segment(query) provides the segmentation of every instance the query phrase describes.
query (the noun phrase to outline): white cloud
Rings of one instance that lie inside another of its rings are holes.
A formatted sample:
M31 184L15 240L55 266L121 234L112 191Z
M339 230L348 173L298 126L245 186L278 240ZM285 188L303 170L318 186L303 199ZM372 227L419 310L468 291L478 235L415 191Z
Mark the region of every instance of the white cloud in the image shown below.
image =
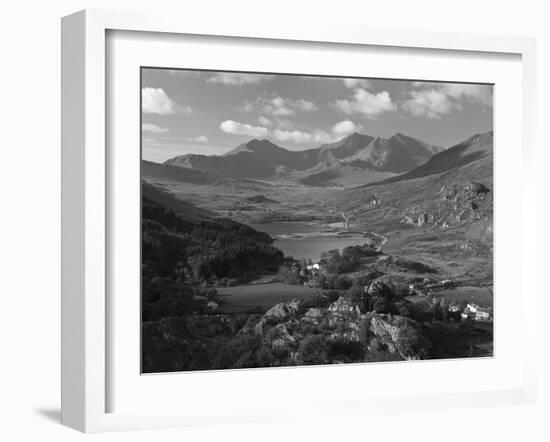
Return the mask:
M190 114L192 109L188 106L180 106L171 99L162 88L154 88L146 87L142 89L142 112L146 114L151 114L168 115L178 113Z
M186 138L186 141L190 141L195 142L204 143L208 142L208 138L206 136L202 135L199 136Z
M360 88L355 90L352 99L337 100L333 106L346 114L360 113L365 115L370 118L374 118L384 113L394 111L396 107L387 91L382 91L378 93L372 93L364 89Z
M453 83L413 82L412 84L413 90L409 92L409 97L402 105L403 109L416 116L437 119L454 111L463 109L463 104L467 102L477 102L484 106L492 107L493 98L492 87L488 85L484 85Z
M261 99L261 107L262 111L268 114L276 116L290 116L296 114L295 110L291 106L291 101L283 98L279 96L272 99Z
M319 129L315 129L310 132L295 130L283 130L279 128L273 131L273 137L279 141L286 142L291 142L301 144L310 142L313 143L327 143L336 141L356 131L360 130L360 126L349 120L345 120L335 124L331 129L330 133L324 130Z
M275 117L286 117L295 115L298 112L312 112L318 110L318 108L316 104L310 101L302 99L295 100L288 98L284 98L280 96L275 96L271 98L259 97L254 102L246 101L241 108L244 112L252 112L256 111L268 115Z
M317 143L327 143L332 142L334 141L334 137L330 134L324 130L316 129L313 133L313 140Z
M433 119L438 119L456 110L462 110L464 102L477 102L485 106L492 106L493 96L492 87L487 85L483 85L452 83L440 83L414 82L412 87L420 87L420 89L414 89L410 91L408 99L402 104L402 108L415 116Z
M332 128L331 131L334 136L341 137L346 136L352 133L360 131L360 127L353 122L349 120L345 120L335 124Z
M416 116L421 117L425 117L431 119L438 119L456 109L461 109L462 107L459 103L450 99L449 95L442 90L438 89L425 89L421 90L412 90L410 93L410 98L405 101L402 105L403 109Z
M159 134L169 132L169 129L160 127L154 124L145 123L143 124L142 125L142 131L147 132Z
M272 125L272 121L269 119L263 116L259 116L258 118L258 122L264 126L270 126Z
M313 136L311 134L297 130L288 131L279 129L273 130L273 135L275 139L285 142L290 141L299 144L309 142L313 140Z
M486 106L492 106L493 100L492 87L487 85L466 84L452 83L443 85L443 90L450 96L457 100L464 99L468 101L476 101Z
M300 99L293 102L290 102L290 105L301 111L308 112L310 112L318 110L318 108L316 104L312 102L302 99Z
M237 86L241 86L247 84L257 84L263 82L272 80L275 75L254 74L231 73L219 73L205 80L209 83L217 83L221 84Z
M269 131L267 128L259 126L254 126L247 124L242 123L231 120L226 120L220 124L220 129L227 133L238 135L247 135L253 137L264 137L268 135Z
M366 79L348 78L342 78L341 80L347 88L359 88L368 89L372 87L372 83L371 81Z

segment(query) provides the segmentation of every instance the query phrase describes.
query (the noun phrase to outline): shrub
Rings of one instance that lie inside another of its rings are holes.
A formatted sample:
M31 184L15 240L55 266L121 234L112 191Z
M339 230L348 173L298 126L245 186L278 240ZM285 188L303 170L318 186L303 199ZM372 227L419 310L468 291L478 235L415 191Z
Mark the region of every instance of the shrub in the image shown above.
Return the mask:
M336 338L328 341L328 353L330 358L335 359L339 359L344 358L346 362L355 362L362 361L364 356L364 349L363 345L359 342L343 338Z
M345 290L349 289L352 285L352 280L346 276L342 275L339 275L335 280L334 284L334 288L338 290Z
M310 365L325 364L329 362L329 358L328 354L329 350L326 337L322 335L310 335L303 339L298 350L301 363L305 365Z
M261 337L253 335L242 334L235 337L230 341L221 349L216 362L216 368L235 368L256 367L257 366L256 352L261 345Z

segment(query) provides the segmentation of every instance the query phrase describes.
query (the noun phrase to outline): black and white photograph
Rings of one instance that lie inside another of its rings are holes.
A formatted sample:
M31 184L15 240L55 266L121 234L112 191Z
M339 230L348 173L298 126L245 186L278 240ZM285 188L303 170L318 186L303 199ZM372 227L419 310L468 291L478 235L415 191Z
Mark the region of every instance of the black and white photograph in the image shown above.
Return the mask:
M141 373L389 362L492 357L494 312L493 263L493 85L414 79L365 78L141 67L141 145Z

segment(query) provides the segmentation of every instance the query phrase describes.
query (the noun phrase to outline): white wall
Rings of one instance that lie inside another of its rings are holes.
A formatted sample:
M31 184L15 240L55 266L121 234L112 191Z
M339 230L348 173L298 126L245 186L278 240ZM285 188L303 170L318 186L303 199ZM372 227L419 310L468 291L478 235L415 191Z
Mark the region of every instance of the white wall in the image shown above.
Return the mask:
M2 66L0 70L1 156L1 241L0 378L0 438L7 441L26 440L81 440L84 436L59 425L59 290L60 172L60 17L85 7L136 10L168 8L176 14L220 14L229 20L236 15L259 21L314 21L320 25L336 22L384 27L534 36L538 38L539 120L539 191L549 188L546 167L549 146L544 132L550 119L546 102L550 97L546 79L550 78L550 32L544 2L529 0L514 2L467 0L452 2L417 0L370 2L345 0L321 2L289 0L267 1L215 0L184 2L129 0L71 0L43 1L22 0L4 2L0 17ZM426 440L523 440L528 441L547 440L549 434L544 417L550 416L548 380L541 380L541 400L537 406L384 416L363 420L344 420L235 427L99 435L96 440L149 440L156 437L168 440L294 440L298 439L337 440L372 438ZM540 372L549 372L548 344L541 341ZM548 208L540 208L540 220L548 219ZM539 250L539 271L543 273L542 245ZM540 239L547 243L548 236L540 226ZM547 311L548 303L543 296L540 311ZM541 332L548 334L548 326L540 326Z

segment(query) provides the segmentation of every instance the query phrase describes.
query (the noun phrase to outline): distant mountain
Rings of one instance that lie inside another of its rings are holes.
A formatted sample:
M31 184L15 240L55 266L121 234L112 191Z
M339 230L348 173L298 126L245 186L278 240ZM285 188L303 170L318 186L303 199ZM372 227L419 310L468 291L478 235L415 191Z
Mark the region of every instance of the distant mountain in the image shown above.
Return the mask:
M299 180L305 184L315 185L338 184L339 180L353 175L355 180L364 183L372 179L367 175L371 175L379 179L384 178L391 174L406 172L426 162L436 153L441 152L443 148L425 143L414 138L399 134L387 139L354 133L337 142L323 145L317 148L301 151L289 151L267 140L252 140L237 147L221 156L211 156L192 154L178 156L168 160L163 164L201 171L216 176L235 178L265 178L277 176L287 176Z
M341 164L387 172L400 173L408 171L426 162L435 154L442 151L442 147L430 145L419 140L402 134L396 134L388 139L355 133L336 143L321 146L321 156L326 163L336 158Z
M449 171L493 155L493 131L489 132L475 135L456 145L434 155L428 161L404 174L392 177L388 179L378 182L368 184L371 185L385 184L418 178Z
M232 178L265 178L277 174L277 168L281 167L296 170L304 170L314 166L318 161L318 155L314 150L294 152L282 148L267 140L260 140L254 139L220 156L211 156L196 154L181 155L168 160L163 164L199 170L215 175Z

